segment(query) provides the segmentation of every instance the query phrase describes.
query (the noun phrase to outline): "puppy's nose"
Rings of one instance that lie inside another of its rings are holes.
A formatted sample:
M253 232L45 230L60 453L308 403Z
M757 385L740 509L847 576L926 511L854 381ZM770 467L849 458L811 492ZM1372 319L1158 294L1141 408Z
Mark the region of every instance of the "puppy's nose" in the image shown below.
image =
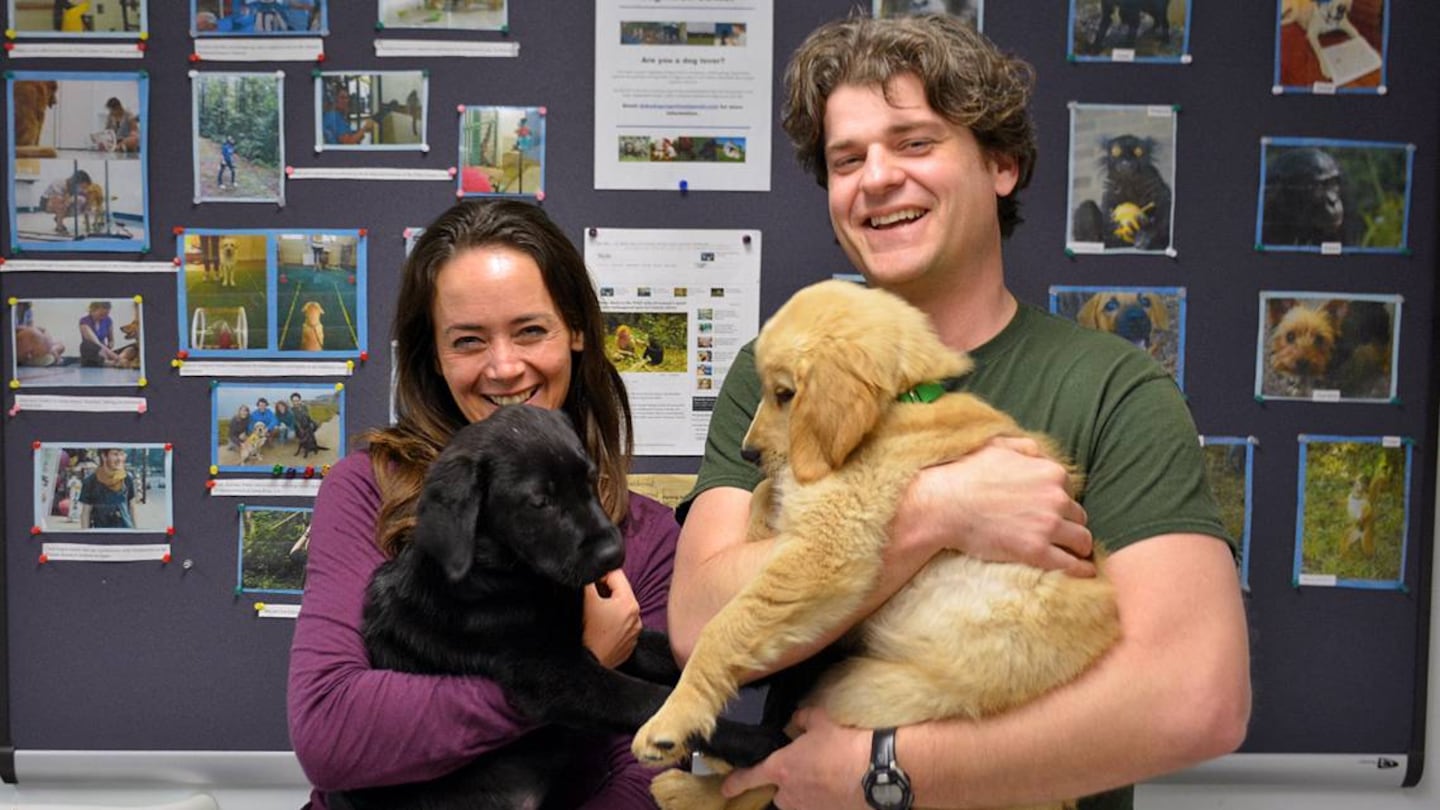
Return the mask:
M744 460L754 465L760 464L761 460L761 450L748 446L741 447L741 455Z

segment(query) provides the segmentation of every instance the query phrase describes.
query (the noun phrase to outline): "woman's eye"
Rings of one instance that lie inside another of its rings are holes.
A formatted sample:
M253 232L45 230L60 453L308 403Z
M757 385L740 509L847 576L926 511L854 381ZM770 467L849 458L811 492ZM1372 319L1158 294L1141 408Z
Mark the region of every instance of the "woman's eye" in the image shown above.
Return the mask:
M536 326L529 326L520 330L518 337L521 341L535 341L543 338L549 333L544 327Z

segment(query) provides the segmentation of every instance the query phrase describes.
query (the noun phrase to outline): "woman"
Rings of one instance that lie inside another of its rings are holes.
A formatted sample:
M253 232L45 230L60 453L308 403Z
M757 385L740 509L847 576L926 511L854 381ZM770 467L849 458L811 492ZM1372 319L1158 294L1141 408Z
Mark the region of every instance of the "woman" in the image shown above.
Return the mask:
M87 308L87 314L79 319L81 365L87 367L101 367L118 365L121 357L114 349L114 320L110 317L111 305L110 301L92 301Z
M133 478L126 469L127 453L124 448L101 448L100 453L100 464L83 483L79 499L80 505L80 523L82 529L121 528L127 529L134 528L134 501L137 495Z
M274 437L273 441L278 444L287 442L294 435L295 423L294 414L290 412L288 404L283 400L277 399L273 409L275 421Z
M229 422L227 432L227 443L228 447L238 453L242 446L248 434L251 414L248 404L241 403Z
M107 100L105 105L108 111L105 127L112 135L115 150L121 152L139 152L140 122L136 114L127 110L118 98L112 97Z
M311 807L326 808L324 792L434 779L533 730L533 725L510 708L498 687L481 678L424 676L370 669L359 630L364 592L373 570L407 543L426 469L458 429L515 402L565 411L599 469L597 495L626 537L626 566L606 577L607 599L588 586L585 596L585 644L603 664L614 667L630 656L641 625L662 630L677 527L669 509L626 490L632 431L628 401L619 375L604 357L603 320L579 252L538 207L512 200L458 203L424 230L404 268L392 335L396 342L396 426L367 433L368 452L349 455L329 472L315 502L304 603L292 646L288 701L291 737L298 759L315 787ZM557 787L545 807L653 808L647 789L652 774L633 761L627 736L577 744L573 784Z

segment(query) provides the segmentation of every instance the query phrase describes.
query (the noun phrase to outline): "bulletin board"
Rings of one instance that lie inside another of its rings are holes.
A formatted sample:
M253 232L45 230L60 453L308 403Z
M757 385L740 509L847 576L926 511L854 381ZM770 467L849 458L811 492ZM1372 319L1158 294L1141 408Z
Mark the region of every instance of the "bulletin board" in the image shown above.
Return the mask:
M1395 784L1418 781L1423 739L1440 373L1436 373L1437 169L1440 74L1428 33L1440 28L1440 7L1400 2L1389 7L1383 92L1296 92L1276 82L1277 10L1274 3L1200 3L1171 18L1172 36L1184 35L1185 59L1077 58L1076 16L985 3L984 33L1036 66L1035 114L1040 157L1032 184L1021 196L1024 222L1006 245L1007 281L1019 298L1044 310L1054 287L1184 289L1184 393L1202 435L1241 437L1252 449L1245 577L1254 669L1254 716L1242 754L1400 756ZM0 609L0 773L15 779L14 751L288 751L284 697L291 621L259 617L255 602L299 603L298 596L246 592L236 581L237 526L248 508L308 506L308 499L219 497L211 492L212 379L177 373L177 273L103 270L91 273L15 272L0 267L3 298L144 299L146 384L119 392L145 399L144 412L66 413L13 409L17 389L7 391L3 421L4 597ZM508 30L469 32L467 41L520 48L514 57L378 57L375 42L396 34L377 26L373 4L345 2L328 10L323 69L349 74L424 71L425 147L371 152L316 148L318 62L196 63L184 4L150 4L145 56L132 65L146 73L150 240L145 252L100 257L140 265L186 260L176 229L239 229L260 232L363 230L368 254L363 303L371 326L352 368L326 380L344 383L346 435L388 422L390 374L388 330L407 228L424 225L456 200L456 181L290 179L277 201L222 204L197 198L192 158L191 70L283 71L283 160L298 171L363 166L445 173L458 162L462 107L544 108L544 208L579 245L588 228L749 228L763 232L761 318L801 286L850 269L829 228L823 191L795 165L777 122L770 191L596 191L593 185L594 4L510 3ZM1343 139L1412 145L1406 240L1399 250L1339 253L1256 249L1263 138ZM172 447L170 558L124 563L39 561L32 474L37 441L99 446L117 440ZM1411 453L1406 475L1405 553L1385 589L1329 587L1295 576L1297 510L1307 437L1399 437ZM1255 358L1266 290L1399 297L1404 310L1393 340L1394 391L1357 401L1257 396ZM1164 250L1074 249L1071 115L1074 104L1163 106L1173 113L1172 225ZM844 0L775 3L775 104L787 56L809 30L852 9ZM4 60L6 70L115 71L115 59ZM639 473L691 473L696 457L643 457L635 463ZM7 230L0 235L5 259L19 260ZM312 379L279 377L276 390ZM95 259L94 254L47 254L47 258ZM387 134L403 141L412 124Z

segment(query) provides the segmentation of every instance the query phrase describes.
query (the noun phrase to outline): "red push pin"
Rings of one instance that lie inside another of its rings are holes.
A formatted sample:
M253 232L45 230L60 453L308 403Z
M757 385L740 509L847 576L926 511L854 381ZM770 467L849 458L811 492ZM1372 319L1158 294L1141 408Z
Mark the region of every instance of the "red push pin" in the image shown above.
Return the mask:
M324 52L320 52L316 58L316 62L321 63L326 62L326 56Z
M183 360L188 359L188 350L179 350L176 355L179 359Z
M41 527L37 525L33 525L30 530L31 536L36 536L41 535L42 531Z
M183 234L186 229L182 226L172 226L172 234L178 236Z
M315 468L312 466L307 466L304 471L304 474L307 479L314 477L315 473Z
M175 533L175 530L173 526L167 526L165 532L167 536L173 537Z
M32 449L37 450L41 449L42 443L38 440L32 441Z
M161 559L162 563L167 564L171 562L171 554L167 552L162 555Z
M205 482L205 489L212 489L216 486L216 482L214 479L210 479Z
M359 357L362 362L368 361L369 357L368 351L362 351L359 356Z
M198 53L192 52L188 57L189 62L193 63L197 63L201 61L201 58Z
M179 267L182 263L182 259L178 256L172 259L172 265Z
M173 443L165 443L162 448L167 452L173 451Z
M368 234L368 228L361 228L357 231L360 237L366 237Z
M43 565L49 562L49 558L47 554L41 553L38 558L38 562Z
M137 412L141 414L147 413L148 409L148 404L142 400L137 406Z

